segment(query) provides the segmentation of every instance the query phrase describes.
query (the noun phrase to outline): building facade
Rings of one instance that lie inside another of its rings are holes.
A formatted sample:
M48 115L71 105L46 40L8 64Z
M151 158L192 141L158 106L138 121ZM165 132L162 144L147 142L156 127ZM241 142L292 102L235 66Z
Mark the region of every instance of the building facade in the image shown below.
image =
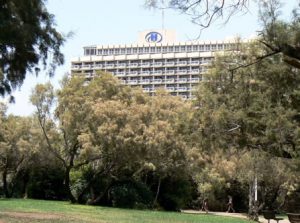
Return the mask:
M97 71L103 71L111 73L120 79L121 82L132 87L141 87L143 90L153 96L158 88L165 88L171 95L180 96L183 98L188 99L193 97L193 90L202 79L202 75L206 70L208 65L213 59L216 53L232 49L234 45L233 41L217 41L203 42L199 41L181 42L176 42L174 31L166 30L157 30L159 31L148 30L140 33L138 42L134 44L118 45L96 45L84 47L84 55L73 59L71 67L72 74L83 75L87 78L92 78Z

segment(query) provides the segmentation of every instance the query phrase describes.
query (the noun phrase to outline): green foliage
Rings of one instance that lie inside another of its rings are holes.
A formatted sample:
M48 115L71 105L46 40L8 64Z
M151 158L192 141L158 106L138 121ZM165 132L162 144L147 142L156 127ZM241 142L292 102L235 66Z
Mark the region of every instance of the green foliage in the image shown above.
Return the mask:
M152 193L147 186L139 182L127 181L129 182L123 182L119 183L115 186L112 187L110 191L112 206L115 207L130 208L141 209L150 208L152 203L153 198L153 194Z
M159 199L159 203L165 210L174 211L178 211L185 208L190 201L191 201L192 197L193 190L191 181L185 176L178 177L174 176L169 176L162 181L161 190Z
M56 167L46 166L38 166L32 170L29 177L29 181L26 190L28 198L40 199L53 200L64 200L66 196L65 193L63 185L64 175L60 168Z
M1 2L0 11L0 19L1 23L0 27L1 31L0 38L0 95L4 95L6 93L10 94L12 89L22 84L27 72L38 71L39 61L45 66L51 57L49 72L53 76L56 65L60 65L64 62L64 58L60 51L65 39L55 28L54 16L47 11L44 0L31 0L27 1L7 0Z

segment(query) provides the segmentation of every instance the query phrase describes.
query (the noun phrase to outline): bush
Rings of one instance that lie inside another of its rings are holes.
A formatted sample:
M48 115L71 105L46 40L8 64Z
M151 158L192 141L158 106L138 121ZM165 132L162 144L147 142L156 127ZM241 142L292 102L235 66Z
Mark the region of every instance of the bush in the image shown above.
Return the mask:
M183 178L179 179L168 177L162 181L161 186L159 198L159 203L165 210L174 211L178 211L183 208L189 203L192 201L192 197L193 191L192 183L187 179Z
M63 180L64 182L64 172L57 168L45 167L40 167L32 170L29 181L27 187L27 194L29 198L39 199L56 200L62 200L65 198L64 187Z
M127 181L129 182L123 182L116 184L118 185L113 186L110 192L112 206L117 207L128 208L132 208L143 209L148 208L151 206L153 198L153 194L152 193L147 186L139 182Z

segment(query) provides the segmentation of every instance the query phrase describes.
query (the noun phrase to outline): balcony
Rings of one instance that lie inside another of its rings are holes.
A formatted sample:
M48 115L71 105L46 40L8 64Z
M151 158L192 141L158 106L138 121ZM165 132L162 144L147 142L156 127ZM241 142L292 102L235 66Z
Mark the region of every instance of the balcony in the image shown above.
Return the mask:
M137 85L138 84L138 80L130 80L126 82L128 83L126 84L133 85Z
M180 91L187 91L189 89L186 87L179 87L175 90Z
M180 74L187 74L189 72L186 70L178 70L177 73Z
M168 70L167 69L166 74L170 74L171 75L175 74L175 70Z
M113 64L106 64L105 67L107 69L114 68L115 65Z
M79 65L72 65L71 68L73 70L78 70L82 67Z
M166 61L165 66L174 66L175 64L175 62L167 62Z
M193 65L200 65L200 61L191 61L190 64Z
M148 61L148 63L141 63L140 66L143 67L149 67L151 65Z
M200 78L192 78L191 77L190 82L194 83L198 83L200 80Z
M126 63L120 63L115 66L122 68L126 67Z
M166 79L165 82L168 83L174 83L176 81L173 79Z
M151 74L156 75L162 75L163 71L159 70L157 71L151 71Z
M151 64L156 67L161 66L162 66L163 63L161 62L156 62Z
M200 72L200 70L198 69L192 69L191 72L191 74L199 74Z
M155 84L159 84L163 82L163 80L161 79L154 79L152 82Z
M138 75L138 71L132 71L127 74L130 76L137 76Z
M177 62L177 65L184 65L182 66L187 65L187 61L181 61Z
M82 65L82 69L91 69L93 67L90 65Z
M143 79L145 80L140 80L140 82L138 83L143 84L150 84L151 82L151 80L147 79Z
M166 87L167 91L174 91L176 89L173 87Z
M150 71L142 71L141 74L144 75L149 75L150 73Z
M130 63L129 66L132 67L138 67L138 63Z
M101 64L95 64L94 67L97 68L102 68L104 66Z
M187 79L185 78L181 78L176 81L179 83L186 83L187 81Z

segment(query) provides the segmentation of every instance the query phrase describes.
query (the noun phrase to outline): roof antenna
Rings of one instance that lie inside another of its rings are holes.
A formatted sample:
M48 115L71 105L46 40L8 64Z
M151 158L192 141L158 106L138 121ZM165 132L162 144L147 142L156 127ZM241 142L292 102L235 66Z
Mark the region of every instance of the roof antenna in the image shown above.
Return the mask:
M162 6L161 10L162 8L162 30L166 29L165 28L164 26L166 25L164 23L165 21L164 22L165 18L164 9L165 11L164 4L164 0L161 0Z

